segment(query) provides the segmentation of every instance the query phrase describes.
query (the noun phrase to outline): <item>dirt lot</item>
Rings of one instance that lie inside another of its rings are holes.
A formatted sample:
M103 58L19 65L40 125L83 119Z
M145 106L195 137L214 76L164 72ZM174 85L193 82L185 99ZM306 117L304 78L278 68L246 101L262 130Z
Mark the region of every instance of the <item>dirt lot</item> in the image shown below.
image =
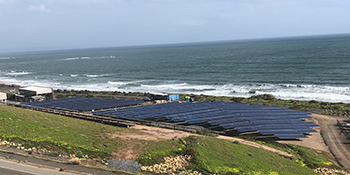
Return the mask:
M307 147L320 151L326 152L330 154L330 151L328 147L325 143L324 140L321 135L321 128L312 128L319 132L316 133L312 133L306 136L308 137L308 138L297 140L279 141L277 142L282 143L288 143L303 146ZM319 122L314 118L315 119L309 121L319 124ZM317 114L312 114L315 115Z
M320 151L324 151L330 154L334 159L337 163L345 169L350 170L350 156L349 143L336 125L337 125L337 120L341 121L349 119L345 117L339 117L324 115L316 114L312 114L311 118L313 118L315 123L321 126L321 128L316 130L320 132L310 134L307 139L301 139L301 141L278 141L284 143L289 143L309 147Z
M313 114L312 117L316 119L319 123L320 126L321 124L321 134L326 144L329 148L330 151L339 164L345 168L345 169L350 170L350 156L349 143L336 125L337 125L337 120L341 121L344 120L348 119L348 118L323 115Z

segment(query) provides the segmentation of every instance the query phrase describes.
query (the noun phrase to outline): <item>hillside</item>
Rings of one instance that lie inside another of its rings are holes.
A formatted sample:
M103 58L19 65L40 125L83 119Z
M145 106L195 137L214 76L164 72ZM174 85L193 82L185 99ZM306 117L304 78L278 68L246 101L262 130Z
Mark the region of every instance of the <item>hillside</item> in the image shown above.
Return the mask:
M162 162L162 157L170 155L189 154L194 156L188 169L197 170L204 173L214 173L225 174L229 173L238 174L313 174L312 168L330 165L327 155L308 148L298 146L273 143L268 143L279 149L293 153L297 159L287 158L275 153L261 149L229 141L207 136L200 136L196 135L182 138L170 139L158 136L157 133L147 133L142 130L112 126L88 121L19 108L2 105L0 105L0 139L23 144L25 148L36 147L44 148L50 151L49 155L53 156L74 154L80 157L87 155L91 158L95 158L99 162L103 162L108 159L115 158L124 158L137 160L144 165L149 165ZM151 137L153 139L144 139Z

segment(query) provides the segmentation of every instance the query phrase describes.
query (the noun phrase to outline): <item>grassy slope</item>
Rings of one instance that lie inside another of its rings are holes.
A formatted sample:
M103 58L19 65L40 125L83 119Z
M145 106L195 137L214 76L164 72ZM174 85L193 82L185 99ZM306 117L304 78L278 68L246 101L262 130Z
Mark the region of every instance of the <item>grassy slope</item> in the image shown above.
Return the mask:
M194 148L198 154L193 162L194 163L187 168L189 169L198 170L207 174L252 174L294 174L298 175L303 174L315 174L313 171L295 160L291 160L290 158L286 158L276 153L274 153L261 149L241 144L232 143L232 142L207 136L201 136L199 137L190 137L183 139L185 142L179 140L175 143L172 141L162 141L157 144L157 150L152 147L148 147L146 156L140 161L144 163L149 162L154 163L160 159L156 156L165 154L163 153L174 154L184 153L190 148ZM169 147L170 142L174 143ZM178 150L183 150L182 152ZM322 160L324 161L328 159Z
M215 139L207 137L201 137L200 140L201 144L197 145L198 152L201 156L197 157L202 166L208 170L213 173L223 173L231 168L237 168L230 170L241 174L272 174L276 173L281 174L314 174L311 170L307 168L302 166L294 161L283 157L278 154L266 151L262 149L257 148L239 144L234 144L228 141L224 140Z
M118 150L125 146L122 140L118 139L111 139L105 136L107 133L128 132L141 132L139 131L116 127L83 120L70 118L41 112L1 105L0 106L0 137L25 142L50 148L59 149L74 153L80 151L92 155L108 157L109 154ZM145 148L145 152L140 159L141 161L150 160L160 161L162 156L180 154L187 149L192 148L196 149L199 154L191 168L213 173L229 173L248 174L261 173L266 174L270 173L287 174L314 174L311 170L301 166L301 164L277 154L256 148L210 137L199 137L195 138L191 138L169 140L157 142L149 142ZM143 144L143 141L134 139L132 144L137 145ZM324 158L318 161L329 161Z
M117 151L119 147L123 146L122 141L117 139L110 139L105 135L108 133L115 133L121 130L124 130L130 132L139 132L134 130L105 125L93 122L77 119L30 110L0 105L0 135L4 138L16 139L21 141L40 142L49 146L55 146L58 148L62 148L67 150L72 149L74 154L74 149L82 151L86 153L93 152L98 153L102 152L103 153L109 154L114 151Z

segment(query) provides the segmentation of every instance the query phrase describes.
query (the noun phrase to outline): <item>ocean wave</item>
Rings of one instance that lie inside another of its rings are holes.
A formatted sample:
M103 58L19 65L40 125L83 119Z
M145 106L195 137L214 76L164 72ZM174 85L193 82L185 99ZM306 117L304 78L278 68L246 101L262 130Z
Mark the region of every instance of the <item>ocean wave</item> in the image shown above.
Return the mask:
M94 75L91 75L87 74L86 77L94 78L101 77L106 77L110 75L108 74Z
M17 84L23 86L38 86L51 87L55 89L80 90L103 91L141 92L160 93L174 93L203 95L224 96L246 97L250 97L254 95L269 94L273 95L277 98L287 100L287 99L298 100L313 100L329 102L337 102L350 103L350 91L349 87L326 86L318 85L302 85L303 88L295 84L291 84L286 87L279 84L194 84L183 82L176 82L166 81L162 83L159 81L149 81L145 80L135 81L106 81L104 82L84 80L79 80L79 82L61 82L56 80L54 81L38 79L26 80L19 80L18 77L0 77L1 82L8 84ZM86 75L86 77L93 78L104 76L109 76L105 74L100 75ZM71 76L76 76L72 74Z
M74 77L78 77L80 75L72 74L69 76Z
M6 72L5 75L12 76L24 75L33 74L31 72L23 71L18 72L16 71L12 71L10 72Z
M72 58L68 58L62 59L68 61L73 60L77 60L81 58L78 57L70 57Z
M111 55L109 56L102 56L92 57L92 59L105 59L112 58L116 58L116 56Z
M91 57L87 56L81 57L71 57L62 59L60 60L66 61L79 60L83 60L98 59L103 59L116 58L116 56L111 55L109 56L101 56Z
M4 60L15 59L15 57L0 57L0 60Z
M129 83L122 82L118 82L108 81L108 84L115 85L125 85Z

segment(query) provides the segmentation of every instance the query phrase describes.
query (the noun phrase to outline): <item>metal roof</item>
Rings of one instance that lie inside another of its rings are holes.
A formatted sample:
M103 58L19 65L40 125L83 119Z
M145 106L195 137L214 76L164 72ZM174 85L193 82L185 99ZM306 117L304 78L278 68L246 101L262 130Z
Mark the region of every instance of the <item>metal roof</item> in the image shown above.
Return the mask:
M18 90L23 91L29 91L36 92L38 94L44 94L51 93L54 91L50 88L36 87L24 87L26 88L21 88Z

